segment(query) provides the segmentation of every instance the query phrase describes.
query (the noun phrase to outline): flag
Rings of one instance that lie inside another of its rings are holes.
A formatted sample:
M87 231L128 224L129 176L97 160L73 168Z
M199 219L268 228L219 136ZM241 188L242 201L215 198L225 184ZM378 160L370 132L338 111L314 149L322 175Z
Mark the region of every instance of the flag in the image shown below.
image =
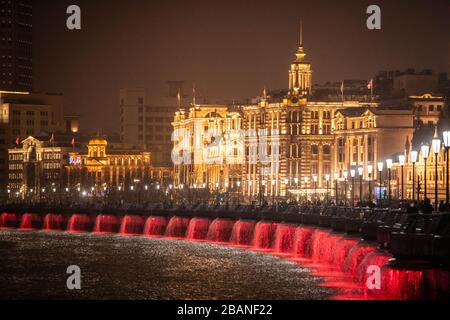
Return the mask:
M181 105L181 92L179 87L177 95L178 104L179 109Z
M20 138L18 135L15 142L17 144L15 145L20 145Z
M344 81L342 81L340 89L342 96L344 93Z
M53 133L49 141L50 143L54 143L55 140L54 135Z
M73 138L71 142L71 145L74 146L75 146L75 138Z
M195 83L193 86L193 104L195 107L196 103L196 94Z
M373 79L371 79L368 83L367 87L369 90L373 89Z

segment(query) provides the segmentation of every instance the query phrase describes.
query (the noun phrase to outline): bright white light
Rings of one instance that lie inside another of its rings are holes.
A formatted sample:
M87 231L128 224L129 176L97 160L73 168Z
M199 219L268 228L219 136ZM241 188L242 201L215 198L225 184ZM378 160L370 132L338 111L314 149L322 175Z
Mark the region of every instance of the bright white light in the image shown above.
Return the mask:
M440 150L441 146L441 140L436 136L437 137L433 138L432 143L433 150L435 154L438 154Z
M364 175L363 174L363 167L359 167L358 170L359 177L360 176Z
M429 146L427 145L422 145L421 148L422 155L423 159L427 159L429 155Z
M297 185L299 181L299 179L300 178L296 177L295 176L294 181Z
M347 179L348 179L348 171L344 171L343 174L344 178Z
M315 174L313 177L313 181L316 183L318 180L318 178Z
M335 173L334 174L334 179L337 180L339 179L339 173L337 172Z
M411 153L411 159L412 163L416 163L418 158L418 151L414 150L412 150Z
M405 156L403 155L399 155L399 162L400 166L404 166L405 164Z
M368 174L372 174L373 172L373 165L369 165L367 166Z
M391 169L392 168L393 160L391 159L387 159L386 161L386 165L388 169Z
M450 148L450 131L444 131L443 134L443 141L444 145L446 148Z
M378 170L379 172L383 171L384 165L384 163L382 162L378 162Z
M354 178L356 174L356 170L355 169L351 169L350 172L351 177Z

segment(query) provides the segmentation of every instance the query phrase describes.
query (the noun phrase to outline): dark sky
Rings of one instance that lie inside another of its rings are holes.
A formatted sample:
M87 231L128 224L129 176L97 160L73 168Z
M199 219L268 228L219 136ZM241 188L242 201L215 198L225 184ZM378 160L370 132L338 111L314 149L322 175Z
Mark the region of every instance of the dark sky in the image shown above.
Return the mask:
M118 131L119 119L118 92L120 88L138 86L146 88L149 94L157 95L165 93L165 80L184 80L190 88L194 81L199 92L209 97L211 102L246 98L258 95L264 86L268 88L285 88L287 84L287 71L299 43L299 20L303 19L305 48L308 60L313 63L314 83L347 79L370 79L377 71L385 69L430 68L436 71L449 71L450 9L447 1L337 1L303 0L293 1L273 0L80 0L35 0L35 90L64 93L67 112L82 114L82 128L93 132L100 128ZM369 31L366 27L366 7L371 4L379 4L382 11L382 31ZM72 4L78 4L82 10L82 31L69 31L66 27L66 7Z

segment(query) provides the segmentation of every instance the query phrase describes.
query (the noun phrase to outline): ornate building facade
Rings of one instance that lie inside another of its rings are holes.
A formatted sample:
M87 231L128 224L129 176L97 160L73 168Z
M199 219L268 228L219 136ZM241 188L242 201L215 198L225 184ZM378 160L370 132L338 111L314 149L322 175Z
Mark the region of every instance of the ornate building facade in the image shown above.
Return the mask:
M176 113L173 125L175 130L182 128L187 129L187 138L182 142L179 137L175 137L175 155L180 151L176 147L181 145L191 150L192 159L205 158L208 142L195 132L195 121L200 121L199 128L214 128L220 133L225 133L236 118L236 127L242 130L240 138L243 142L244 158L240 165L223 163L210 164L196 161L192 164L175 164L175 175L176 185L192 186L206 184L210 186L218 185L231 187L230 181L237 179L242 193L249 199L275 198L288 196L304 199L322 199L327 195L334 195L336 181L341 186L344 180L350 179L350 172L356 172L357 180L361 170L364 183L361 191L366 198L369 191L369 182L378 178L377 164L404 150L405 141L411 141L417 123L436 123L445 102L444 98L430 95L412 96L401 102L375 102L370 90L359 100L347 99L341 87L341 95L336 94L327 99L316 97L312 91L312 65L306 61L306 55L302 40L289 70L288 92L281 99L273 98L264 93L257 103L230 108L226 106L193 106L189 109L182 108ZM349 198L350 190L342 195ZM375 197L374 187L371 194ZM382 174L387 170L385 165Z
M149 184L151 181L151 153L138 150L126 149L107 149L108 144L107 140L100 138L96 138L89 141L87 148L87 154L83 154L79 152L69 152L69 161L66 167L67 171L67 187L71 189L84 189L99 192L106 189L112 188L117 189L121 188L128 190L131 186L139 184Z
M174 183L176 187L199 188L218 191L240 188L241 180L241 166L243 162L243 145L239 138L241 133L242 121L240 113L224 105L199 105L193 104L190 108L182 108L176 112L173 124L174 130L173 138L175 146L172 155L175 164L174 169Z
M8 150L9 165L8 166L8 193L10 198L37 198L44 199L48 194L58 192L64 187L67 180L65 169L68 159L69 147L63 144L57 144L35 138L31 136L22 141L20 146L12 149Z

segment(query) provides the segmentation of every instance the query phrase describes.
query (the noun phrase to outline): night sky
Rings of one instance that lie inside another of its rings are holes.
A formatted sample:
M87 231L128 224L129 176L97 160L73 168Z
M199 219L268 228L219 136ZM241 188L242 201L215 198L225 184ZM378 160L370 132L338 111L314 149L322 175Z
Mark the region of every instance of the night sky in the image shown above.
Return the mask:
M299 20L303 19L305 48L308 60L313 64L314 84L347 79L370 79L378 70L414 68L420 70L424 68L448 72L450 60L450 8L447 1L338 1L228 0L224 1L208 0L94 0L35 0L34 82L36 91L61 92L65 95L66 112L80 114L82 129L94 132L99 128L119 132L119 112L118 93L120 88L137 86L146 88L149 94L158 95L165 94L165 80L184 80L189 88L195 82L199 93L208 97L211 102L238 100L258 95L264 86L270 89L287 87L287 72L299 42ZM371 4L379 4L382 11L382 31L369 31L366 27L366 7ZM82 8L82 31L69 31L66 27L66 8L73 3Z

